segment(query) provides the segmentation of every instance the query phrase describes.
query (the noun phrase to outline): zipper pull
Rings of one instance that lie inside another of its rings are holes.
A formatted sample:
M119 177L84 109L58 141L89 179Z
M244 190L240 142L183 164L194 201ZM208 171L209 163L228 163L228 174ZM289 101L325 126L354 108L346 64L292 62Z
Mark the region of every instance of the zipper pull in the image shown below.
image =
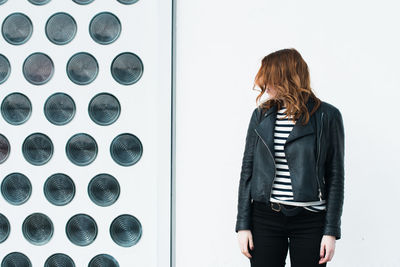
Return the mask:
M322 202L322 196L321 189L319 189L319 198Z

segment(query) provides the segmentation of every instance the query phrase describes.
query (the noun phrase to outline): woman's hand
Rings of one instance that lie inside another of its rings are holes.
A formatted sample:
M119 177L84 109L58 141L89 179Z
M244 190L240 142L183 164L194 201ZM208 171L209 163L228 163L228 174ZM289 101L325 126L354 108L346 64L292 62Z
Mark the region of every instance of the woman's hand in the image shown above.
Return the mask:
M248 250L248 248L249 246L252 251L254 248L253 239L252 235L251 230L239 230L238 232L238 236L239 246L241 250L242 253L249 258L253 258Z
M327 235L323 235L321 242L320 255L320 259L319 264L322 264L331 260L334 254L335 248L336 238L335 236Z

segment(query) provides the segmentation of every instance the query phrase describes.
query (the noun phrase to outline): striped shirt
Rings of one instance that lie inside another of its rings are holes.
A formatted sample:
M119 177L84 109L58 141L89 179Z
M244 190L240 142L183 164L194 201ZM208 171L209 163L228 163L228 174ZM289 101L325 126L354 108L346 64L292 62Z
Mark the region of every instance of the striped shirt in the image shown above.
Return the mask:
M296 122L294 122L288 118L284 118L286 114L286 107L282 107L277 113L274 132L274 145L275 153L276 173L273 185L272 186L272 192L270 200L272 202L277 202L289 205L302 206L306 209L312 211L317 212L326 209L326 205L325 200L319 201L313 201L312 203L302 202L296 202L294 201L289 169L286 158L284 150L284 145L293 127Z

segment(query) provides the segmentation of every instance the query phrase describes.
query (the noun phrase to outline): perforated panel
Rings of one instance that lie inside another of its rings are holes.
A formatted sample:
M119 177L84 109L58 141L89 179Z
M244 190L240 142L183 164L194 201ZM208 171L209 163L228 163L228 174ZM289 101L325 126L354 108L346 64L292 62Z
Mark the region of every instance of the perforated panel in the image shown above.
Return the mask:
M129 1L115 0L93 0L89 1L67 0L10 0L0 2L0 16L2 36L0 40L0 94L1 106L0 129L0 172L1 178L0 217L0 255L1 267L16 266L170 266L170 213L171 81L171 48L171 2L158 0Z

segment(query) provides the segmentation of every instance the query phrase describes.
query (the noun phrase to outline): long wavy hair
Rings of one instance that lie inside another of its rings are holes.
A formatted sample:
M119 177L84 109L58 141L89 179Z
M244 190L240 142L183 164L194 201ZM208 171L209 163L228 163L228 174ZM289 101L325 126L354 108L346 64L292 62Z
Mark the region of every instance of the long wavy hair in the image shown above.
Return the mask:
M262 90L256 99L257 105L260 101L260 99L267 89L273 88L276 93L275 97L267 99L259 105L265 111L274 105L278 105L278 110L282 108L285 99L287 111L286 109L287 116L293 116L293 120L298 120L303 113L303 125L307 124L312 114L317 110L321 103L321 101L314 93L310 85L310 78L308 66L298 51L293 48L275 51L266 56L262 59L262 64L255 77L253 89L257 86ZM310 96L314 102L314 107L309 114L306 104Z

